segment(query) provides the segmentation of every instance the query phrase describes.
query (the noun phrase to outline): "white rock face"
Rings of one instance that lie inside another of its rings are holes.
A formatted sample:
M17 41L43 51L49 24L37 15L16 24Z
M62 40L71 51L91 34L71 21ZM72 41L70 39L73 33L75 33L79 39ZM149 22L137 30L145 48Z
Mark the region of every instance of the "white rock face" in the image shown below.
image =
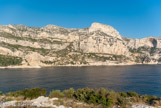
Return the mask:
M38 108L42 107L57 108L64 108L66 107L62 105L58 106L54 104L54 100L58 100L58 98L49 98L47 97L41 96L36 99L31 100L17 101L12 101L4 102L0 103L0 108L12 107L10 106L15 107L18 105L20 107L24 107L28 106L33 107L38 107Z
M25 59L29 66L38 66L42 64L42 63L39 61L43 59L43 56L38 53L34 53L36 52L28 54L25 56Z
M98 23L93 23L89 29L90 36L86 39L84 39L84 40L80 42L80 46L85 52L92 53L106 53L120 55L125 55L125 54L129 55L128 52L128 50L126 46L125 46L121 37L119 34L119 32L112 27L110 26Z
M41 96L36 99L31 100L31 106L42 107L46 107L59 108L65 108L65 106L61 105L62 106L58 106L54 105L54 101L53 103L54 100L58 100L58 98L51 98L51 99L48 97Z
M143 46L150 47L154 47L153 42L152 43L153 39L156 39L152 37L147 37L149 38L137 39L131 39L129 43L127 45L131 47L132 48L138 48ZM161 48L159 47L161 46L157 45L158 48Z
M81 41L80 44L81 49L88 53L106 53L119 55L123 55L128 52L128 50L126 46L121 42L123 41L117 40L119 39L109 37L105 37L107 39L104 39L104 37L98 37L97 35L94 35L90 37L86 40Z
M134 106L133 104L131 108L154 108L156 107L146 105L144 104L134 104Z
M48 25L44 27L29 27L22 25L0 25L0 55L15 56L21 57L23 61L22 64L24 66L35 66L37 67L42 66L65 65L93 65L128 64L134 64L139 63L154 64L161 63L161 37L150 37L142 39L133 39L120 36L119 32L111 26L103 24L97 23L92 23L90 28L78 29L69 29L53 25Z
M120 37L119 32L112 27L108 25L97 23L93 23L89 29L89 32L92 32L100 30L101 31L107 34L108 35L113 36L113 37L121 39L121 35Z

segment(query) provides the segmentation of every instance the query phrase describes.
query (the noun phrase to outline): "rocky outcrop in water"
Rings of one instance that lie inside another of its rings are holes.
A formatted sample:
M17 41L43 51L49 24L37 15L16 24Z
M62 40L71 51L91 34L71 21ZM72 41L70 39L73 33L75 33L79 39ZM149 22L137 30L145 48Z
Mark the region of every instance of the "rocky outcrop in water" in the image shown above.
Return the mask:
M157 64L161 62L161 37L150 37L142 39L134 39L121 36L117 30L110 26L98 23L93 23L90 28L76 29L69 29L53 25L48 25L44 27L29 27L22 25L0 25L0 61L1 59L0 65L3 66L13 65L30 66L46 66L69 65L107 65L124 64L122 65L129 64ZM12 57L17 59L11 59ZM19 61L18 64L17 63L18 59Z

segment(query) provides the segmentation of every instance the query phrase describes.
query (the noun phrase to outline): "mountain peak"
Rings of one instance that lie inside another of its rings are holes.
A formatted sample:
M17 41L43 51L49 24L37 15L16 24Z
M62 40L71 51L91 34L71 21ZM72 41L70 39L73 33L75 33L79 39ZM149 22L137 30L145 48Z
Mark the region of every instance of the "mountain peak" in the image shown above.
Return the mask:
M42 28L51 29L55 29L62 28L62 27L50 24L48 25L47 25L44 27Z
M113 36L121 39L121 36L120 36L118 31L111 26L99 23L95 22L96 23L92 23L91 28L90 26L89 32L92 32L100 30L101 31L111 36Z

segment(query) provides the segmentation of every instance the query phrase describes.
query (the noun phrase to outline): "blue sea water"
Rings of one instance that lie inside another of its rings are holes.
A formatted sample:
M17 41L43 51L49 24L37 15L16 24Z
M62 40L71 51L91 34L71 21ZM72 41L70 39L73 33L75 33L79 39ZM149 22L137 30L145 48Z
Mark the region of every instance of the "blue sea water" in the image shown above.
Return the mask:
M27 88L34 88L38 87L42 88L46 88L48 92L52 90L53 89L58 89L62 90L70 88L76 88L74 89L87 87L92 88L106 88L111 89L117 91L134 91L140 94L156 95L157 96L161 97L161 65L134 65L132 66L96 66L74 67L52 67L36 69L0 69L0 90L4 93L11 91L14 91Z

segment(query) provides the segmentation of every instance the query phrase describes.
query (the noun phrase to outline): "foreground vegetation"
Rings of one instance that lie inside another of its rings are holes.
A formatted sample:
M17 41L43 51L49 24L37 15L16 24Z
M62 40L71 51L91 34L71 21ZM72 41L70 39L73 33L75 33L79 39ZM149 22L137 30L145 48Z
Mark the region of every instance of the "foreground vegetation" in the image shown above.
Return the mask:
M15 92L11 92L4 94L1 91L0 94L1 95L7 96L6 101L9 101L13 99L12 97L18 97L16 98L20 99L20 96L22 100L29 99L34 99L40 96L47 96L51 98L56 97L60 99L70 99L81 102L86 102L84 103L90 104L101 107L110 107L115 106L126 107L124 108L131 106L132 104L139 103L155 106L161 106L161 98L155 96L141 95L140 95L135 92L117 92L103 88L97 89L84 88L75 90L72 88L62 91L58 90L54 90L49 93L49 95L47 95L47 93L46 89L34 88L33 89L29 89L21 90Z

